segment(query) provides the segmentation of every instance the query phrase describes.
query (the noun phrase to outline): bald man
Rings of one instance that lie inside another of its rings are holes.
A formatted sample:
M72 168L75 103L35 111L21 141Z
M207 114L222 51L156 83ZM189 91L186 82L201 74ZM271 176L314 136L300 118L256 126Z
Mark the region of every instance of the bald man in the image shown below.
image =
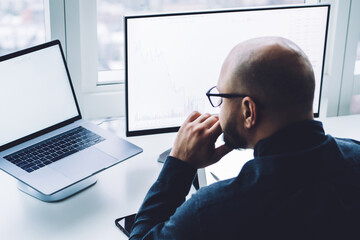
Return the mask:
M157 180L150 189L137 215L130 239L311 239L360 239L360 147L360 142L347 139L338 139L325 134L321 122L314 121L312 108L315 83L311 64L302 50L291 41L276 37L267 37L248 40L234 47L224 61L217 85L209 90L207 94L212 105L221 108L219 117L193 112L180 128L172 149ZM239 148L254 148L254 158L245 164L237 177L202 188L187 201L185 200L197 170L215 163L232 150ZM215 147L216 139L223 133L225 145Z

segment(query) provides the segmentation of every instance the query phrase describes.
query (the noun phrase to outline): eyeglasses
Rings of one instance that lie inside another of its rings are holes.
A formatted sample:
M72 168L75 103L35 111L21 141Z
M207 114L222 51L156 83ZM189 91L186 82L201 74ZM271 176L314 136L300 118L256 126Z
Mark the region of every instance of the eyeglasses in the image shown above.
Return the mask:
M223 93L219 93L216 87L217 86L214 86L207 91L206 95L208 98L210 102L213 107L218 107L222 104L223 100L223 98L236 98L240 97L243 98L249 96L245 94L234 94L228 93L230 94Z

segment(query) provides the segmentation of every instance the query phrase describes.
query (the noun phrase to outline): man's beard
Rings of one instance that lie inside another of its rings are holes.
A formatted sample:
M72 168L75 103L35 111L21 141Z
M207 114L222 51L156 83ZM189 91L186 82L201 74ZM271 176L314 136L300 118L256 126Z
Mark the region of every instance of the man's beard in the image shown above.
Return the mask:
M246 149L248 145L246 140L245 137L242 136L236 133L236 131L232 130L230 131L225 131L224 130L223 139L226 145L234 149ZM233 133L231 134L229 134L229 132Z

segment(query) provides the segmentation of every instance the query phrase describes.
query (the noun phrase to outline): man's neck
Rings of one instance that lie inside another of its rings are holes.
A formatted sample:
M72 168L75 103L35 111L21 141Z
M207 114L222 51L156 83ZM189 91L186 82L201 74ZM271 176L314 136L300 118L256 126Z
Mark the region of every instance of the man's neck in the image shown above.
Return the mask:
M291 115L280 117L272 117L274 118L268 117L267 119L263 119L256 130L253 135L254 136L252 141L249 141L249 147L253 149L258 141L259 141L268 137L269 137L279 131L294 123L303 121L308 120L314 120L312 111L311 113L305 114L302 116L291 116Z

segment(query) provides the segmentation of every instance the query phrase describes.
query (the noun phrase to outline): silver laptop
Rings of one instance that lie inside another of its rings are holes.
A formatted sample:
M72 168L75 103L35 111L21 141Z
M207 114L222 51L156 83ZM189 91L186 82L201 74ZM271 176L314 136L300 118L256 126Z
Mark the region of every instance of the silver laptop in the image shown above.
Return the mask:
M24 191L42 200L49 201L55 201L67 197L84 188L94 183L92 176L101 171L142 152L142 149L82 119L62 49L59 40L50 42L1 57L0 58L0 73L1 77L0 100L0 168L20 181L19 188Z

